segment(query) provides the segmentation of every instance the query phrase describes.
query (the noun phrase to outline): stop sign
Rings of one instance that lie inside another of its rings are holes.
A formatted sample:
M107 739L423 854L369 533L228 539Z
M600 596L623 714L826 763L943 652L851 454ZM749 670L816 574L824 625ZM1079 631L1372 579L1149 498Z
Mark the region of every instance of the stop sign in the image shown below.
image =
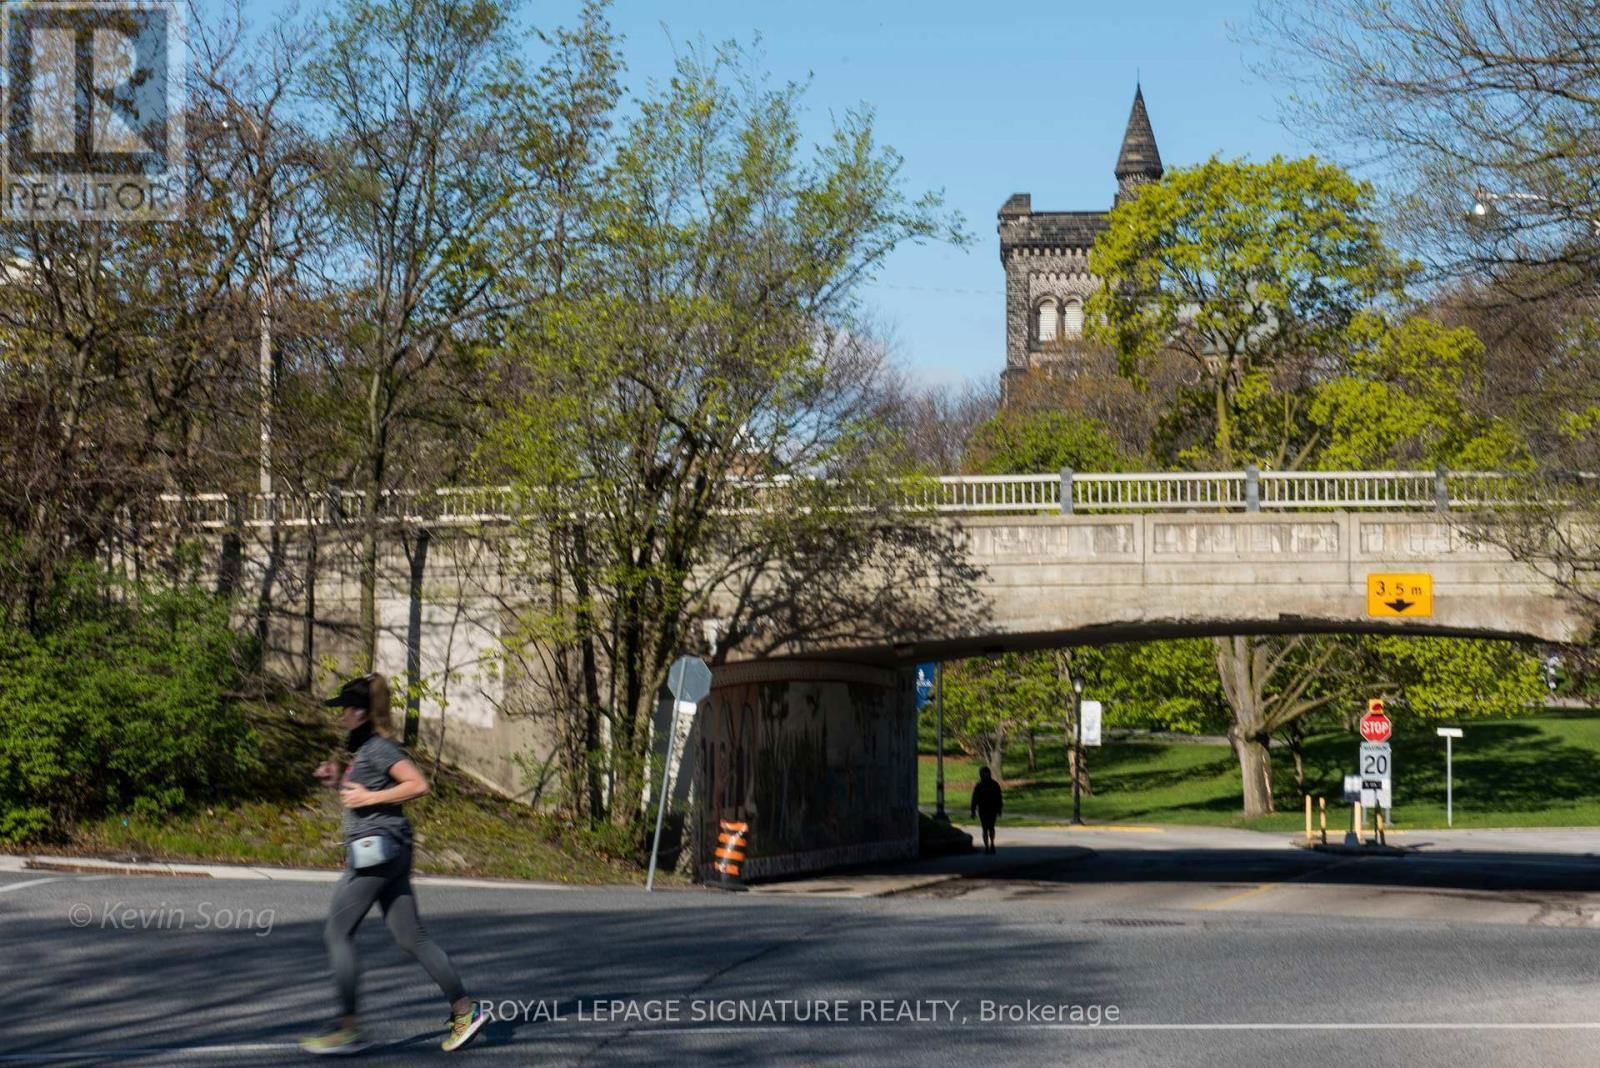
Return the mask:
M1363 739L1368 742L1377 743L1388 742L1392 732L1392 722L1380 711L1366 714L1361 719L1359 725L1359 731Z

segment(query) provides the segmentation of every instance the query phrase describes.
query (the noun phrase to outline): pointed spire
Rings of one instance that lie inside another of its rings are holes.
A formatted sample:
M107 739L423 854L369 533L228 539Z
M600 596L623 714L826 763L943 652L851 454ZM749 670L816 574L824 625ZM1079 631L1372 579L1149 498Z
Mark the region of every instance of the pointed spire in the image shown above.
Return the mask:
M1114 174L1121 184L1130 179L1158 180L1164 171L1142 95L1142 88L1136 82L1136 91Z

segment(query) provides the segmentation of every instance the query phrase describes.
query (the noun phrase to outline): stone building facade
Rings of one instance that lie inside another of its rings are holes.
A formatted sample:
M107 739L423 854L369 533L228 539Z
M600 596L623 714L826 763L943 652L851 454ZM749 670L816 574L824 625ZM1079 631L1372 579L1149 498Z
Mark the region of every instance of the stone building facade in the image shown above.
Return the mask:
M1006 277L1006 366L1001 379L1003 396L1017 380L1034 371L1060 366L1074 339L1081 336L1084 304L1097 283L1088 270L1089 249L1107 224L1108 211L1033 211L1030 193L1012 193L998 212L999 250ZM1140 183L1160 179L1163 168L1141 90L1137 87L1114 173L1118 185L1113 205L1125 200Z

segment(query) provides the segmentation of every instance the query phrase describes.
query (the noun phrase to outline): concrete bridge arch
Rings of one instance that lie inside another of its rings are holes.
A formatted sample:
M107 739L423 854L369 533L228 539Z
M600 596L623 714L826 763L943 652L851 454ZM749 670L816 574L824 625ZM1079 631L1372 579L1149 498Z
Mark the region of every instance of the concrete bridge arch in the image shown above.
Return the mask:
M1214 634L1292 632L1396 632L1566 642L1586 640L1589 625L1547 577L1474 532L1484 514L1445 511L1442 475L1320 473L1316 501L1287 474L1276 481L1236 473L1187 476L1014 476L943 479L936 522L947 526L981 576L969 593L979 608L958 625L928 624L913 632L864 636L721 666L687 745L701 860L707 860L719 818L751 822L750 873L756 877L911 854L917 849L915 719L911 666L920 661L1062 645ZM536 721L505 716L519 684L495 657L519 553L499 504L473 491L456 538L436 511L421 522L439 529L423 576L400 537L386 544L380 586L380 670L403 675L408 645L420 648L424 675L448 682L449 703L423 698L425 737L447 746L450 758L511 793L529 796L518 754L542 745ZM303 631L317 630L319 659L349 646L357 592L351 545L324 534L314 613L305 603L306 586L280 578L272 644L292 676ZM1434 588L1430 617L1374 619L1365 608L1368 573L1428 573ZM254 586L267 558L266 523L246 522L243 587ZM282 575L299 574L302 530L325 522L310 510L304 518L277 522L286 546Z

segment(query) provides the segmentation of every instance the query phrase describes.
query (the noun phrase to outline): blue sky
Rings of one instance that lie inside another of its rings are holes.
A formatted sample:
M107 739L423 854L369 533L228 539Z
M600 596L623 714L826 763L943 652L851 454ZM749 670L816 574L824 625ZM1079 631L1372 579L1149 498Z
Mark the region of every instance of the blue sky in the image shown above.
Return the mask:
M876 108L880 137L903 155L908 189L942 188L974 238L970 248L912 247L894 254L867 295L882 322L892 330L899 357L927 382L998 376L1004 364L1003 283L995 232L995 212L1011 192L1031 192L1036 211L1109 208L1115 184L1112 172L1138 77L1165 165L1199 162L1213 154L1259 157L1308 151L1279 124L1273 91L1247 70L1251 60L1229 29L1250 22L1255 0L1141 0L1137 3L1016 0L1003 4L925 0L812 0L804 5L716 0L671 3L617 0L612 21L626 36L630 84L669 71L674 48L696 40L761 35L766 62L775 79L810 79L808 101L819 119L860 101Z
M1249 24L1256 0L1140 0L1136 3L1018 0L1002 4L952 0L824 0L780 4L765 0L615 0L611 21L624 36L630 88L670 75L674 54L694 42L760 38L764 64L776 81L809 80L807 99L819 136L830 114L863 102L876 108L880 138L905 156L905 184L912 193L940 187L974 239L969 248L910 247L895 253L866 295L877 320L892 332L898 357L926 383L998 376L1004 364L1002 285L994 213L1011 192L1030 192L1037 211L1109 208L1115 186L1112 171L1138 76L1164 162L1168 167L1201 161L1213 154L1258 158L1309 151L1278 123L1274 89L1249 73L1251 55L1230 35L1230 27ZM571 21L578 0L528 0L523 13L537 25ZM247 8L258 18L285 6L283 0L254 0ZM316 0L302 0L302 10L324 6Z

